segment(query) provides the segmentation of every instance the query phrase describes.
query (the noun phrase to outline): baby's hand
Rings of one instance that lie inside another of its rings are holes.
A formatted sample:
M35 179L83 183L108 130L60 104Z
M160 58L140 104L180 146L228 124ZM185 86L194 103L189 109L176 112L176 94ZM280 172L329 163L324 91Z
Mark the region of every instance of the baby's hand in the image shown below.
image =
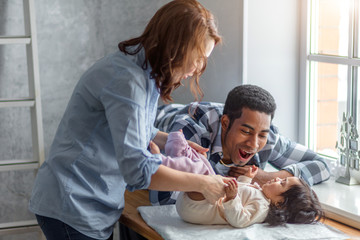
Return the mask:
M247 171L244 175L250 178L254 178L256 175L258 171L258 167L254 165L252 165L248 167Z
M152 141L151 140L149 144L150 150L150 152L153 154L160 154L160 150L158 146Z
M235 198L238 192L238 185L236 180L234 178L233 180L228 182L228 186L225 187L225 197L224 202L226 202Z

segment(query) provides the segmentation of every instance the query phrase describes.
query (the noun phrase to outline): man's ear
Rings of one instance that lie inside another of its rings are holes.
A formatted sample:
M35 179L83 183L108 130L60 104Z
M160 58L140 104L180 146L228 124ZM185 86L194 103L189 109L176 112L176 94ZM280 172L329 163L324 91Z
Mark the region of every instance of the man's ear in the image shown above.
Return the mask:
M225 132L226 132L229 126L230 120L228 116L226 115L222 115L221 119L221 123L222 131Z

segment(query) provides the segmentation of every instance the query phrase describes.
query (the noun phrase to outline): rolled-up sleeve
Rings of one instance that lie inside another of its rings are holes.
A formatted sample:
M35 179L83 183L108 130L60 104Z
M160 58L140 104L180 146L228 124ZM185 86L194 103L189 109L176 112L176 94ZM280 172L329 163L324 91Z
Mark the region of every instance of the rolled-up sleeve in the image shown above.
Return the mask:
M159 131L159 129L154 127L152 127L151 134L151 139L154 139L157 134Z
M131 191L138 189L143 189L148 187L150 183L152 174L156 172L162 160L159 156L151 154L147 149L150 139L156 130L153 126L153 122L149 118L149 112L148 99L152 95L148 93L147 83L141 84L147 80L126 72L121 72L121 79L116 79L110 83L107 87L103 89L101 100L104 106L108 122L114 145L116 156L122 176L127 184L127 188ZM129 78L132 80L122 81L122 78Z

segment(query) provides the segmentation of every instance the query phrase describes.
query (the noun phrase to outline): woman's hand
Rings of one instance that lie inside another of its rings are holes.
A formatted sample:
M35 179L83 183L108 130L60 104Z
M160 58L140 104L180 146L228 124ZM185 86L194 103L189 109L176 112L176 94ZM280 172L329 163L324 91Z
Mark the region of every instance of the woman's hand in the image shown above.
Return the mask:
M225 187L227 187L229 182L235 179L227 177L223 177L219 175L204 175L205 179L204 184L203 182L202 190L201 192L206 199L212 204L215 204L215 202L225 195Z

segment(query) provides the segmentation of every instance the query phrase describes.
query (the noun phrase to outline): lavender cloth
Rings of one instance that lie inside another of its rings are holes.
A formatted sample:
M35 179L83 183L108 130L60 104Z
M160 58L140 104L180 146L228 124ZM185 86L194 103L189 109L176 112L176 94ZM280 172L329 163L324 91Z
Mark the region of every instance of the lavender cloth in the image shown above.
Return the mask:
M192 148L188 144L182 132L177 130L176 132L172 132L168 134L168 139L165 146L165 154L168 156L162 156L162 164L166 166L177 170L189 172L206 175L214 175L215 173L208 160L202 155L197 152Z

